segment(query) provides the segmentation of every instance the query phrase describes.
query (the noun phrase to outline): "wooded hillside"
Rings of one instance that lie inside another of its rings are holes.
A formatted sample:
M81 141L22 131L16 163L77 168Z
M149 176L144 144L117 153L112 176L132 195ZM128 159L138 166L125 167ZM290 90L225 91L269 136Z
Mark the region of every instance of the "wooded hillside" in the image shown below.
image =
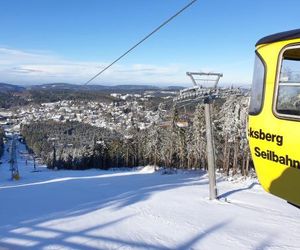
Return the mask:
M206 137L204 113L204 104L199 104L195 109L192 120L187 121L189 125L184 127L180 126L181 119L175 106L171 112L171 119L168 125L158 122L141 131L133 121L129 129L123 133L117 133L108 129L97 128L89 125L76 122L70 122L62 123L50 121L33 123L22 127L22 133L29 147L51 168L82 169L91 168L130 167L151 164L164 167L185 169L198 168L206 168ZM220 107L215 106L213 121L217 166L222 171L228 175L232 169L232 174L240 173L247 175L250 169L250 157L246 134L246 124L248 104L248 97L240 96L231 96Z

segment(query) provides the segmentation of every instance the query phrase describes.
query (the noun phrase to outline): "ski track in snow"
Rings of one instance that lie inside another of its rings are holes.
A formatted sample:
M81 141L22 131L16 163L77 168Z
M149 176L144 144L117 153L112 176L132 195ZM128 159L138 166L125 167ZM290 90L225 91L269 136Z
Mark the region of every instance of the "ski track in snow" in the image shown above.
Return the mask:
M171 249L248 249L263 250L300 249L300 211L278 198L265 193L255 179L249 179L235 183L226 181L219 177L218 185L220 200L208 201L208 186L207 175L203 172L181 172L171 175L154 174L149 167L141 170L129 171L103 171L94 169L82 171L51 171L42 166L38 166L39 172L33 172L33 163L29 160L26 166L25 161L26 154L18 154L18 163L21 177L20 181L11 181L8 162L9 156L6 150L0 168L0 250L9 249L17 250L34 249L88 249L156 249L160 250ZM26 152L23 144L18 143L18 152Z

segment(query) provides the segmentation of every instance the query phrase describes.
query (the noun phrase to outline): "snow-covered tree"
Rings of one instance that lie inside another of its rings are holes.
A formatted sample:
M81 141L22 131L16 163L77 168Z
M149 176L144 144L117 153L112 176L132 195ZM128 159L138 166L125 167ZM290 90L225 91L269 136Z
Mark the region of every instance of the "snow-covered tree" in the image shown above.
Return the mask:
M217 115L217 118L215 122L216 128L216 145L220 153L218 156L223 162L222 167L223 171L228 175L231 167L234 175L239 171L239 163L248 159L249 161L249 152L247 140L246 136L247 122L247 118L249 98L244 96L238 96L232 95L225 101ZM244 163L247 165L249 163Z

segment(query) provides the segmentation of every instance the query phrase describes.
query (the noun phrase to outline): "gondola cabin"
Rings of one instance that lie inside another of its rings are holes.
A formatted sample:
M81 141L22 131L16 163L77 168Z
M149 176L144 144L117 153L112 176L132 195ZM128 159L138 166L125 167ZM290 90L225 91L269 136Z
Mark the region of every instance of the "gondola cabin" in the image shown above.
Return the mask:
M300 29L266 36L256 43L256 54L252 88L252 92L249 110L248 136L251 153L259 181L265 190L273 194L282 198L295 205L300 206Z

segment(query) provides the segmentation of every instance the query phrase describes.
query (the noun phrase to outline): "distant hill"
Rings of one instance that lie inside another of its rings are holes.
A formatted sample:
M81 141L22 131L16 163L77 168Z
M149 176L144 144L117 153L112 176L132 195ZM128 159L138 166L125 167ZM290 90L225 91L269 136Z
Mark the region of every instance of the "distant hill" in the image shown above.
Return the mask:
M131 94L141 94L146 91L151 91L152 98L160 98L168 94L163 92L165 91L171 92L178 91L182 87L159 87L151 85L117 85L113 86L95 85L80 85L65 83L52 83L27 86L21 86L4 83L0 83L0 108L9 108L15 106L23 106L32 103L38 104L48 102L55 102L63 100L72 100L83 101L90 100L104 102L111 102L116 100L115 97L111 96L110 93Z
M0 92L21 92L25 90L25 88L17 85L15 85L4 83L0 83Z
M63 90L84 91L123 91L121 92L127 91L131 92L133 91L160 90L178 90L183 88L184 87L177 86L159 87L152 85L133 85L129 84L123 85L111 85L113 86L105 85L81 85L65 83L49 83L47 84L36 85L28 86L27 89L30 90Z
M129 84L123 85L111 85L113 86L105 85L81 85L65 83L51 83L35 85L22 86L4 83L0 83L0 92L5 93L14 92L35 91L57 91L61 90L74 92L80 91L113 92L120 92L153 91L158 91L162 90L169 91L178 91L185 87L179 86L172 86L160 87L152 85L134 85Z
M161 89L165 90L174 91L178 91L187 87L179 86L168 86Z
M26 86L26 89L30 90L49 89L72 89L76 88L76 86L75 84L61 83L50 83L46 84L32 85Z
M149 90L147 89L155 90L159 89L158 87L147 85L117 85L113 86L97 85L80 85L64 83L51 83L49 84L33 85L28 87L27 89L34 90L47 90L47 89L51 90L55 90L55 89L60 90L64 90L83 91L126 91Z

